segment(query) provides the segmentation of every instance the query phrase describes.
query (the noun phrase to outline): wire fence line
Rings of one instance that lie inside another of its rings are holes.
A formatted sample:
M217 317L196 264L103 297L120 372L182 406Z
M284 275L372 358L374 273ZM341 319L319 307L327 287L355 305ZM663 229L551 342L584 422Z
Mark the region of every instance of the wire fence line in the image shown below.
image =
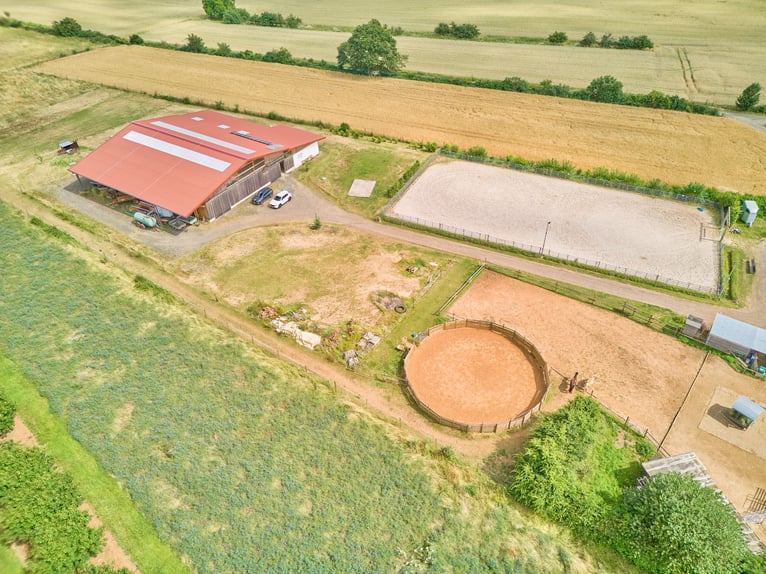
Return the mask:
M441 231L452 235L485 243L504 246L561 260L634 277L706 294L718 295L721 289L719 285L711 286L671 278L660 274L637 270L592 259L554 251L549 248L543 250L542 246L532 245L503 238L499 238L492 235L428 220L417 217L400 214L389 214L389 217L408 223Z
M431 155L399 190L381 211L382 215L392 219L440 230L457 236L510 247L588 266L710 295L720 298L726 289L728 279L725 275L724 258L724 232L720 237L718 244L719 255L716 282L714 286L685 281L646 271L641 271L605 262L553 251L549 249L544 251L543 247L496 237L486 234L410 216L394 213L394 207L413 184L440 156L540 175L603 187L704 206L717 208L719 212L719 229L724 230L731 214L713 201L702 198L675 193L660 189L589 177L548 168L535 167L496 158L470 155L459 152L451 152L440 148Z

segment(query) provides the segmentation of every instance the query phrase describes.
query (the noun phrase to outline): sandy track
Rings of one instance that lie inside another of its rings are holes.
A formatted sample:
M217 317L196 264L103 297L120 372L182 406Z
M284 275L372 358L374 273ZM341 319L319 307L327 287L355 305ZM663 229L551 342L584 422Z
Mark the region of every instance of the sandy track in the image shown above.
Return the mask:
M97 50L41 64L37 69L41 72L138 91L206 101L210 105L220 101L227 106L262 114L272 112L309 121L320 120L337 125L346 121L351 127L409 140L456 144L463 148L481 145L494 156L511 154L533 160L554 159L568 160L580 168L605 167L681 185L697 180L714 187L766 195L766 135L730 119L480 89L380 78L364 77L279 65L133 46L122 46Z
M486 234L500 241L517 245L531 251L540 251L544 240L546 252L562 258L576 259L594 266L623 269L628 273L704 291L717 289L718 253L716 240L700 240L700 226L714 223L708 211L700 212L694 204L677 202L501 168L459 161L435 164L423 173L393 208L393 215L435 227L442 225L476 237Z

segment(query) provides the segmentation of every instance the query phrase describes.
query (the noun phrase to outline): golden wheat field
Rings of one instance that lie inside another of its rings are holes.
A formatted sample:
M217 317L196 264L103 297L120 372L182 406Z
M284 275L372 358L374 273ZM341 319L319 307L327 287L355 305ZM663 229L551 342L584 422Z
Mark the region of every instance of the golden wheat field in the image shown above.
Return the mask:
M211 104L222 102L225 106L259 114L273 113L308 121L318 120L337 125L345 121L353 128L408 140L483 147L492 155L501 156L510 154L533 160L549 159L566 160L581 168L605 167L681 185L694 181L724 189L766 195L766 135L730 119L553 98L489 90L390 79L355 76L302 68L201 55L136 46L122 46L97 50L45 63L37 68L40 72L153 94L183 97Z

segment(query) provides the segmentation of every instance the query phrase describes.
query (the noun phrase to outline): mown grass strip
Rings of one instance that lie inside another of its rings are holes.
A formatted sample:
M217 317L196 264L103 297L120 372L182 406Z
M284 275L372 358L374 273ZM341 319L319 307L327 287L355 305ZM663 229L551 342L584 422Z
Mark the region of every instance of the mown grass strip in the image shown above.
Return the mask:
M0 379L7 397L16 404L18 413L41 444L43 449L70 475L86 500L91 503L100 518L143 573L189 573L188 569L171 549L159 539L147 519L137 511L126 491L122 490L91 455L75 440L70 436L64 424L50 412L48 403L8 358L0 354ZM7 572L3 567L3 558L0 554L0 571Z

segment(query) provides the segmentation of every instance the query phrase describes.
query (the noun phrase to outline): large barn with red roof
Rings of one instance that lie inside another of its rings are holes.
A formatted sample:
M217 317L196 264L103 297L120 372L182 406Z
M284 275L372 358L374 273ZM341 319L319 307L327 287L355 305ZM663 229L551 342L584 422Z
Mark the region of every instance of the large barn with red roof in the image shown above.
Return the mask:
M184 218L195 217L201 220L212 220L222 215L260 189L319 153L318 143L324 136L283 125L265 126L212 110L204 110L185 114L134 121L69 169L77 176L164 209Z

